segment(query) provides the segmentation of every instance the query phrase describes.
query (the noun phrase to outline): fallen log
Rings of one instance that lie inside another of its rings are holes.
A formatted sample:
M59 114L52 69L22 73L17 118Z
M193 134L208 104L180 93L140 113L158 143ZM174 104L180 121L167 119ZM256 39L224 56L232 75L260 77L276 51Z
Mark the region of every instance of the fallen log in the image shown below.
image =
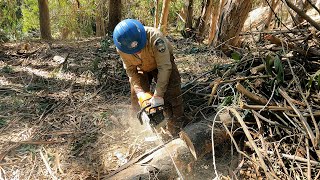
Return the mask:
M104 178L106 179L113 180L126 180L137 179L141 180L148 179L175 179L179 177L184 178L188 175L189 166L194 160L194 159L188 148L186 144L182 139L178 138L164 145L160 146L155 150L147 153L143 155L138 160L132 160L135 162L128 162L129 165L122 165L126 168L120 167L120 171L116 170L117 173L112 173Z
M195 159L199 159L203 157L203 156L212 151L212 125L210 122L206 121L199 121L201 122L194 123L187 126L180 132L180 138L185 141ZM218 145L224 142L228 139L230 138L223 127L219 128L220 127L215 127L213 130L214 133L213 138L215 145ZM223 114L219 114L219 115L215 121L222 121L226 124L230 124L231 122L231 117L230 115L226 113L221 113Z

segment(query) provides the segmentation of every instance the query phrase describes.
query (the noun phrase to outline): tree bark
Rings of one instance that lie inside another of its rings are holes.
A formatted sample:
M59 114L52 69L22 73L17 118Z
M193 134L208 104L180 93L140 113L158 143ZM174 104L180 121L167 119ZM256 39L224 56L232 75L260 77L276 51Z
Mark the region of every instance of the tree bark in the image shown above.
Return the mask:
M156 27L156 29L159 23L159 0L155 0L155 14L154 27Z
M109 15L108 30L109 32L113 32L113 31L115 27L121 20L121 11L122 7L121 0L109 0Z
M211 13L213 6L212 7L213 3L214 0L205 0L205 4L202 11L202 14L200 18L200 22L198 28L198 34L197 39L200 43L201 42L204 40L204 36L206 35L204 35L206 28L207 30L207 22Z
M217 45L218 41L224 45L221 47L223 51L227 51L228 50L228 46L238 46L239 40L239 35L243 27L245 21L251 8L252 4L252 0L228 0L219 8L221 9L219 17L217 36L217 41L214 42L214 45Z
M167 31L167 23L169 11L169 8L170 0L163 0L163 4L162 9L161 18L159 26L163 34L166 35Z
M51 33L50 22L49 9L48 4L48 0L38 0L39 14L40 25L41 39L47 40L51 40L52 38Z
M121 167L110 175L105 178L107 179L113 180L117 180L121 179L123 180L140 179L175 179L179 177L173 164L172 159L179 170L181 176L185 178L187 177L189 163L193 163L194 159L187 146L184 141L178 138L172 141L160 148L150 153L147 153L141 157L138 157L138 160L134 159L134 162L130 162L122 166L127 166L123 168Z
M210 32L209 33L208 44L211 45L215 37L216 33L215 33L217 29L217 24L219 16L220 8L219 4L220 0L214 0L213 5L213 13L212 11L211 15Z
M307 21L312 25L319 31L320 31L320 25L312 19L301 10L293 4L288 0L285 0L288 6L293 10L301 17Z
M276 9L280 1L281 0L272 0L271 7L269 11L269 13L265 23L265 29L269 29L270 24L273 16L274 16L274 12L276 12Z
M185 29L190 28L188 29L192 29L193 19L193 0L188 0L187 12L186 19Z
M100 1L99 1L97 9L98 11L96 15L96 36L101 37L105 35L106 33L105 22L104 18L106 13L106 0L102 0Z

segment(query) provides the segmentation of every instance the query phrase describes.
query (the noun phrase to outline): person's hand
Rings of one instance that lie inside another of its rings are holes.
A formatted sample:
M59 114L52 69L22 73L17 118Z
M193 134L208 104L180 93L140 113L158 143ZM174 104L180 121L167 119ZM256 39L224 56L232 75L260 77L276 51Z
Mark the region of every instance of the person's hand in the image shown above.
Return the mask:
M137 93L138 102L141 107L147 106L146 105L150 102L148 101L152 98L152 94L148 92L147 93L143 92L138 92L140 93Z
M156 95L152 96L152 97L149 102L150 102L151 106L151 107L155 107L164 105L164 99L162 97L158 96L154 96Z

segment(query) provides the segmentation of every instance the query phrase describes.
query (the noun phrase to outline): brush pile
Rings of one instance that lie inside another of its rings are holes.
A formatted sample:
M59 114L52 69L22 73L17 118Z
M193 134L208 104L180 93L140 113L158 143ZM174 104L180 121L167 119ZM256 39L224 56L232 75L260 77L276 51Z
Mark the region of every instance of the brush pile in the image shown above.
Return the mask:
M293 29L243 34L247 41L252 38L252 42L247 44L244 49L235 49L231 55L234 60L232 64L217 65L211 70L199 76L192 81L184 85L184 97L186 104L186 109L194 121L206 120L213 124L212 128L224 128L229 136L233 145L241 157L238 167L230 175L247 179L318 179L320 175L320 148L319 144L320 136L319 128L320 118L320 33L316 33L305 27L298 29ZM216 115L223 112L231 113L232 121L231 126L222 120L217 120Z

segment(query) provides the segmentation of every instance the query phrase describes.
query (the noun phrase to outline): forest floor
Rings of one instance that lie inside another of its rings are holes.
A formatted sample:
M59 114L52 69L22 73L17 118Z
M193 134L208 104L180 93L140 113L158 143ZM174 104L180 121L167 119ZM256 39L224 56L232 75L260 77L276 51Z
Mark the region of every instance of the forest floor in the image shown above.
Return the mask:
M161 143L154 138L154 134L144 129L135 117L130 117L130 92L128 80L121 62L110 39L93 38L69 42L56 41L48 43L35 41L28 41L16 43L5 43L0 46L0 179L101 179L124 163L140 155ZM215 57L205 46L186 39L182 39L177 36L170 38L175 48L176 61L184 84L203 72L212 68L214 64L228 63L230 60ZM209 154L203 161L196 165L196 169L188 179L212 179L214 175L211 155ZM216 150L219 171L228 173L233 161L230 147Z

